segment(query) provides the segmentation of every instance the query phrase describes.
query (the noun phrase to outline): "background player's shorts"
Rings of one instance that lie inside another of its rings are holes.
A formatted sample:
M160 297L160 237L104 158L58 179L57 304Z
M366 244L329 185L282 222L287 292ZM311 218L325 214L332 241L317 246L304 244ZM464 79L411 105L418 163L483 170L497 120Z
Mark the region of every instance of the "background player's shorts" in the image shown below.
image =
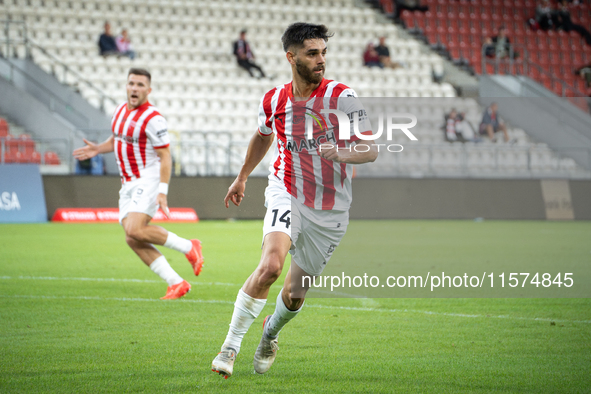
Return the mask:
M269 185L265 192L267 211L264 221L263 232L263 239L270 232L280 231L290 236L292 241L290 252L292 259L303 271L310 275L317 276L321 274L336 248L345 234L349 219L349 211L321 210L315 210L303 205L279 187Z
M144 213L153 218L159 207L157 201L159 178L141 178L128 182L124 183L121 188L119 194L119 223L131 212L137 212Z

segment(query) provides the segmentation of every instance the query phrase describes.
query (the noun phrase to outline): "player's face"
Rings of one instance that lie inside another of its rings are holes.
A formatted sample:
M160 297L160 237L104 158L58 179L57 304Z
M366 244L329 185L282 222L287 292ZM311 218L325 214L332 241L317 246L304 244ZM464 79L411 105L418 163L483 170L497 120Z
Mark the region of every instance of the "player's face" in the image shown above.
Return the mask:
M147 102L149 93L151 92L150 82L147 76L141 75L129 74L128 81L126 87L127 92L128 106L131 108L136 108L142 105Z
M322 39L309 39L304 41L304 47L299 49L295 57L296 72L308 83L313 84L317 84L321 82L324 76L326 62L325 64L327 51L326 42Z

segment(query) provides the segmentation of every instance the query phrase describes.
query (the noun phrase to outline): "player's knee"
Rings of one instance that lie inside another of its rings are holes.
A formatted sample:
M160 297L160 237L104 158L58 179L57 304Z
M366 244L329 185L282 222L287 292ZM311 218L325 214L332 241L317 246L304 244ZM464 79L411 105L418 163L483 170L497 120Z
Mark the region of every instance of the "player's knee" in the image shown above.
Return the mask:
M276 281L279 277L281 275L283 263L278 255L271 253L266 256L264 261L260 268L260 281L264 283L272 283Z
M137 226L130 226L125 228L126 236L136 241L142 242L144 239L144 233L142 228Z
M137 244L139 242L135 239L126 234L126 240L127 244L133 249Z

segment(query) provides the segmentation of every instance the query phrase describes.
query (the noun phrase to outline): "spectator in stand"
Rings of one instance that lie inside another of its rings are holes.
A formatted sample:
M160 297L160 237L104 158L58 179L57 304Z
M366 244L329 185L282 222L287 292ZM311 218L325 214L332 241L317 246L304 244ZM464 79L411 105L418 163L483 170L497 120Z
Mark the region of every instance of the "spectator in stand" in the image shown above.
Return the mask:
M496 58L501 59L510 56L511 52L511 45L510 40L507 36L507 31L505 27L501 26L498 31L498 35L491 39L493 46L494 44ZM513 58L517 57L516 51L512 53Z
M535 31L538 27L543 30L548 30L554 28L556 21L556 12L548 0L538 1L536 8L535 21L530 20L530 24Z
M254 61L255 57L251 49L249 44L246 40L246 30L242 30L240 33L240 36L238 40L234 42L233 49L233 53L236 57L239 66L243 68L248 72L251 77L254 77L254 73L250 69L256 69L260 73L259 78L266 78L265 74L261 67L257 65Z
M133 60L134 60L136 55L134 50L132 48L130 39L128 33L127 29L123 29L120 34L116 39L116 43L121 56L126 56Z
M479 142L482 140L477 136L475 136L473 127L469 121L467 120L464 112L459 112L454 109L452 109L450 113L444 116L445 123L442 128L444 131L444 137L447 142Z
M586 87L589 88L591 87L591 64L589 64L581 67L575 70L575 74L580 76L584 79L586 83Z
M401 12L405 10L426 12L430 8L427 6L421 5L419 0L393 0L394 12L394 18L396 21L400 19Z
M559 4L559 8L556 12L556 28L564 30L566 32L575 31L582 36L588 45L591 45L591 33L584 26L573 23L570 14L566 0L564 0Z
M509 138L507 130L503 120L499 117L498 110L498 104L494 101L490 106L485 109L482 120L480 125L479 130L480 135L488 136L492 143L496 141L495 133L499 131L503 132L505 142L509 142Z
M119 55L119 51L114 37L112 36L110 23L107 20L104 25L104 32L100 35L99 42L98 41L100 55L105 57L112 55Z
M379 60L383 67L396 68L401 67L400 63L392 61L390 57L390 53L389 48L385 45L385 37L383 36L379 38L379 45L375 47L375 50L379 56Z
M377 67L382 68L384 67L382 63L380 61L380 57L375 48L373 43L368 43L368 44L365 51L363 55L364 66L369 67Z
M444 127L445 135L445 140L448 142L457 142L455 141L463 142L463 135L456 130L456 126L458 114L456 109L452 109L450 113L445 116L445 123Z
M484 43L485 47L484 52L485 50L485 56L490 58L494 58L495 56L496 51L495 49L495 45L490 37L486 37Z

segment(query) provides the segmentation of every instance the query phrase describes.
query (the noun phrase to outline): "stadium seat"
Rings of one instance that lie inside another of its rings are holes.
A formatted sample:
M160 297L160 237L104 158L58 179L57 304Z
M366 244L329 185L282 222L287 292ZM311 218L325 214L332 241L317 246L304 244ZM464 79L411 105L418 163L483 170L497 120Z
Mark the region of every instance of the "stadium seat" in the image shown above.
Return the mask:
M8 123L4 118L0 118L0 138L2 138L6 137L9 133L9 128Z
M61 164L61 161L56 153L52 151L46 151L44 155L44 161L43 159L44 164L49 165L57 165Z

